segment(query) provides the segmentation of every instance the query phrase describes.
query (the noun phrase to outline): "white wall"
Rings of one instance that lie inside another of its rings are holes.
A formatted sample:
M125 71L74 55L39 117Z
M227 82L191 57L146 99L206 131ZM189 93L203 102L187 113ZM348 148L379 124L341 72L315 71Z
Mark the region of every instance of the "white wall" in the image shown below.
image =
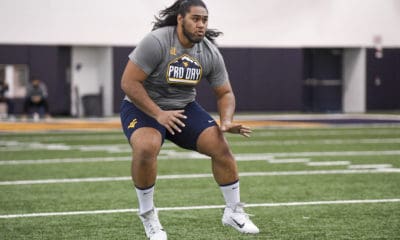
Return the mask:
M112 48L108 47L73 47L71 56L72 60L71 87L71 113L75 116L83 116L83 109L82 98L86 95L103 95L102 101L97 104L102 104L103 114L104 116L108 116L112 115L113 97L113 79L112 72L113 68L112 61Z
M226 34L219 40L220 46L281 47L372 47L374 35L382 36L384 47L400 47L400 0L206 0L210 13L210 27L217 28ZM104 45L108 46L123 45L135 45L151 28L151 23L158 12L174 0L14 0L0 0L0 44L8 43L29 44Z
M345 49L343 57L343 98L342 100L343 104L343 112L348 113L362 113L366 111L366 49Z
M98 78L101 86L102 86L102 92L103 116L111 116L113 113L113 88L114 90L113 83L113 51L111 47L100 48L98 59L100 68L98 70L99 74Z

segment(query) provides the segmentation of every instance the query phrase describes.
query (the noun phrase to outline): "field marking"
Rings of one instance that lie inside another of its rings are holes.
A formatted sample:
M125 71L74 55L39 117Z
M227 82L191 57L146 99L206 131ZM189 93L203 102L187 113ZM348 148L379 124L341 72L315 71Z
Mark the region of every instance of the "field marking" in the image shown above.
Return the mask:
M282 159L273 159L276 157L308 157L331 156L371 156L394 155L400 155L400 150L390 150L386 151L346 151L324 152L289 152L263 153L235 154L236 161L269 161L267 160L275 161L284 160ZM30 160L0 160L0 165L12 165L35 164L45 164L68 163L76 163L99 162L107 162L130 161L132 157L106 157L98 158L100 157L92 158L58 158L52 159ZM210 159L206 156L195 152L180 152L172 150L163 150L157 159L161 160L182 159L191 160ZM299 162L303 161L307 162L305 159L301 160L300 158Z
M292 128L271 127L269 128L258 128L254 134L263 132L267 132L273 134L275 131L278 136L284 131L291 132L295 132L295 134L300 134L308 133L317 134L338 131L351 131L350 134L357 134L367 128L368 133L384 134L392 132L393 134L393 130L400 130L399 124L381 124L361 124L341 125L336 125L333 127L327 125L322 127L313 128L309 128L301 130L295 130ZM34 132L36 138L40 137L52 140L57 140L66 138L70 140L88 140L101 138L106 138L111 140L116 139L126 139L123 135L121 130L113 130L105 131L101 134L91 132L83 131L64 131L60 130L58 131L46 131ZM24 137L28 134L24 132L14 132L11 134L16 136L20 139L27 140L31 139L31 137ZM388 128L394 129L390 131ZM68 136L61 136L66 134ZM5 133L5 134L10 135L9 133ZM33 133L29 133L30 135Z
M350 169L378 169L376 168L382 169L386 168L390 168L393 166L390 164L358 164L356 165L351 165L347 167Z
M289 159L291 158L279 159L273 159L273 158L269 160L265 160L269 163L274 164L279 164L296 163L307 163L311 160L307 158L295 158ZM238 161L246 161L242 159ZM249 160L247 161L251 161L253 160Z
M90 151L98 151L111 153L132 152L131 148L128 143L124 144L107 144L101 145L103 144L91 145L70 145L63 143L53 143L31 142L5 141L0 141L0 150L4 152L24 151L41 150L48 150L53 151L51 150L64 151L72 151L72 150L85 152Z
M268 131L256 132L251 135L257 137L276 136L327 136L359 135L391 135L400 133L400 128L392 129L369 129L365 130L361 129L360 130L346 129L339 128L334 130L300 130L290 131L290 129L286 129L278 132L274 131ZM232 135L232 137L238 137L240 136Z
M246 208L261 207L271 207L294 206L306 206L327 205L350 204L361 204L384 203L399 203L400 199L366 199L362 200L343 200L323 201L301 202L274 203L262 203L246 204ZM59 212L30 213L26 214L18 214L0 215L0 219L28 218L33 217L42 217L61 216L84 215L110 214L121 213L134 213L138 212L138 209L113 209L111 210L103 210L81 211ZM205 205L201 206L197 206L175 207L164 207L156 208L160 211L185 211L196 210L217 209L221 209L225 207L225 205Z
M112 162L127 161L131 161L132 157L105 157L101 158L95 157L97 158L60 158L50 159L28 160L7 160L1 161L0 159L0 165L16 165L35 164L45 164L66 163L81 163L102 162Z
M347 166L351 164L351 162L349 161L323 161L319 162L307 162L306 165L309 166ZM391 165L388 167L392 167Z
M400 138L387 138L383 139L377 138L376 139L372 138L366 139L329 139L307 140L278 140L252 141L252 140L240 142L230 142L229 145L232 146L267 146L294 145L337 145L360 144L391 144L400 143Z
M337 170L315 170L293 171L283 171L261 172L245 172L239 173L240 177L268 176L287 176L310 175L322 175L345 174L361 174L384 173L400 173L400 169L394 168L380 168L376 169L359 169ZM71 183L94 182L103 182L120 181L124 181L131 180L131 176L125 176L121 177L109 177L87 178L77 178L55 179L22 180L10 181L0 181L0 186L21 185L49 184ZM184 174L168 175L164 175L156 176L158 180L184 179L207 178L212 178L214 175L206 173L208 174Z
M82 145L70 145L64 142L60 143L25 142L11 140L13 141L0 141L0 150L5 152L18 151L47 150L69 151L74 150L83 151L103 151L113 153L131 152L131 147L127 144L104 144ZM293 145L330 145L334 144L336 145L359 144L391 144L400 143L400 138L387 138L383 139L379 138L370 138L366 139L340 139L306 140L267 140L263 141L257 140L253 140L237 142L230 142L230 146L234 147L243 146L270 146ZM171 148L176 147L173 143L165 143L163 147L166 148Z

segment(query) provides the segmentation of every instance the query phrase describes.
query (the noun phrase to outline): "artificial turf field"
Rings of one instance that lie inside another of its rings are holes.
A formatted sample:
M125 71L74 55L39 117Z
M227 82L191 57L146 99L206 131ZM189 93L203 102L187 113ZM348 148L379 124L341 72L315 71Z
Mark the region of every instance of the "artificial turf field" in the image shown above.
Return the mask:
M164 143L158 164L158 177L155 199L161 221L168 234L169 239L400 239L400 125L387 125L328 126L317 128L257 128L249 139L238 136L226 135L236 156L241 176L241 197L253 219L260 229L260 234L254 236L242 235L232 229L222 226L221 221L223 200L220 192L210 173L210 161L204 156L178 148L169 142ZM121 131L71 131L65 132L0 133L0 239L145 239L143 228L136 212L137 202L130 178L130 149Z

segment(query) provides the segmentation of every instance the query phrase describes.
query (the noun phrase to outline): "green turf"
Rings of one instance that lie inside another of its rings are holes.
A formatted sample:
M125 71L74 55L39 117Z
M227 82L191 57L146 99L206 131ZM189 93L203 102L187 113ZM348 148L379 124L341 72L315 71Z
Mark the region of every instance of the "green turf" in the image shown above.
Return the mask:
M188 212L182 211L160 212L160 217L163 221L164 228L168 229L169 239L219 239L223 240L248 239L352 239L398 239L400 233L399 226L400 222L398 215L399 207L396 203L382 204L340 205L323 206L295 207L253 208L249 211L258 213L253 218L260 228L260 234L253 236L237 234L233 229L222 227L220 220L222 210L217 209L211 210L195 210ZM141 224L138 218L131 213L118 214L70 216L66 217L50 217L15 219L0 222L2 239L141 239L145 239Z
M247 212L256 215L252 218L262 231L256 236L240 235L233 230L222 226L220 220L223 209L172 211L160 211L160 218L169 235L169 239L400 239L400 203L338 204L307 206L248 207ZM130 149L121 132L99 132L0 133L0 161L19 160L74 159L126 157L124 161L106 162L19 164L0 165L0 182L26 180L107 177L130 177ZM400 151L400 126L365 127L333 127L309 129L293 128L288 129L276 128L257 129L249 140L233 135L227 135L233 152L239 156L246 154L267 155L273 153L291 153L295 156L279 157L273 159L306 158L311 162L348 161L351 165L374 164L390 164L393 168L400 169L400 153L385 154L381 151ZM241 178L242 201L249 203L277 203L400 198L400 172L388 173L332 174L273 176L250 176ZM0 185L0 215L51 212L127 209L138 208L131 180L121 181L69 183L14 185ZM135 213L115 213L109 214L0 219L0 239L145 239L142 226ZM222 196L212 177L187 179L158 180L155 199L157 207L223 205ZM210 161L206 159L178 158L167 154L190 154L166 141L161 156L171 158L159 160L158 167L159 175L210 173ZM349 165L325 166L310 166L305 163L270 163L266 161L238 161L240 173L259 172L334 170L348 170ZM296 154L308 152L355 152L376 152L370 155L340 154L327 156L319 155L308 157L296 156ZM55 150L47 147L56 145L70 148L70 150ZM110 151L113 146L121 151Z

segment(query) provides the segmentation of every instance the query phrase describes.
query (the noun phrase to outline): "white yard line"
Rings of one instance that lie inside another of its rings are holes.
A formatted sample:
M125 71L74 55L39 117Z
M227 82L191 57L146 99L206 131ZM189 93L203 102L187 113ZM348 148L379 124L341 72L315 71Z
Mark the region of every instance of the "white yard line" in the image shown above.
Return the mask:
M294 152L290 153L286 152L282 153L269 153L269 155L276 157L306 157L327 156L371 156L392 155L400 155L400 150L389 150L385 151L337 151L329 152L331 151L323 152Z
M390 164L360 164L356 165L349 165L348 168L351 169L377 169L392 168L392 165Z
M292 128L288 128L290 129L280 127L260 128L255 131L254 134L265 132L272 133L276 132L277 136L278 135L285 131L297 133L303 133L307 132L318 133L325 133L329 131L356 131L356 135L360 131L366 131L369 133L382 133L383 130L385 134L388 133L387 128L391 128L394 130L400 130L399 124L355 124L347 125L343 125L336 125L333 127L321 127L309 128L300 130L296 130ZM62 131L50 132L46 131L42 132L34 132L35 139L42 138L56 141L65 139L72 140L97 140L100 136L101 139L114 140L125 139L122 131L114 130L109 130L111 131L106 131L102 134L96 134L91 132L79 131ZM27 134L23 132L17 132L12 134L18 137L18 139L25 140L29 140L33 139L29 136L23 136ZM256 120L280 120L271 118L265 119L264 118L260 119L256 118ZM250 117L245 119L249 120L255 120ZM396 118L400 119L400 117Z
M286 158L284 159L274 159L268 160L267 159L268 163L275 164L279 164L296 163L307 163L311 160L307 158Z
M282 171L260 172L244 172L240 173L241 177L268 176L286 176L309 175L322 175L345 174L357 174L390 173L400 173L400 169L394 168L380 168L376 169L358 169L336 170L315 170L293 171ZM55 179L22 180L10 181L0 181L0 186L19 185L49 184L70 183L95 182L127 181L132 179L130 176L125 176L121 177L109 177L87 178L77 178ZM188 174L166 175L161 175L156 178L159 180L182 179L210 178L214 175L206 173L208 174Z
M365 204L388 203L399 203L400 199L365 199L361 200L342 200L322 201L300 202L274 203L262 203L246 204L246 208L261 207L271 207L294 206L310 206L327 205L350 204ZM30 213L26 214L18 214L0 215L0 219L28 218L33 217L43 217L60 216L83 215L111 214L120 213L133 213L138 212L138 209L113 209L111 210L101 210L81 211L59 212ZM189 211L194 210L217 209L221 209L225 207L225 205L205 205L201 206L194 206L172 207L164 207L156 208L160 211Z
M322 161L320 162L307 162L306 165L309 166L346 166L351 164L350 161Z
M133 158L129 157L104 157L100 158L96 157L98 158L64 158L60 159L60 158L51 159L31 160L8 160L0 161L0 165L15 165L34 164L45 164L66 163L80 163L101 162L114 162L125 161L129 161Z
M235 154L236 161L271 161L271 163L276 163L287 159L273 159L276 158L301 158L293 161L294 162L307 162L307 160L302 158L307 157L332 156L365 156L400 155L400 150L389 150L385 151L346 151L324 152L291 152L263 153ZM131 156L124 157L82 158L49 159L35 160L0 160L0 165L12 165L35 164L45 164L68 163L102 162L131 161ZM158 159L161 160L165 160L182 159L189 160L210 159L206 156L195 152L180 152L172 150L165 151L162 151Z
M232 146L269 146L292 145L330 145L334 144L337 145L360 144L383 144L400 143L400 138L388 138L382 139L369 138L367 139L328 139L306 140L276 140L254 141L250 140L248 141L234 142L230 142L229 145Z
M305 120L314 120L318 119L327 120L339 119L337 120L356 119L363 120L368 119L373 120L377 119L378 120L400 120L400 116L395 114L341 114L343 113L337 114L335 113L331 114L327 113L317 114L240 114L240 113L235 116L235 119L240 120L271 120L281 121L284 120L296 120L300 121ZM215 119L219 116L215 115Z
M64 151L83 151L81 152L90 151L99 151L112 153L131 152L131 148L128 143L124 144L90 145L70 145L62 143L58 143L56 144L52 143L30 142L25 142L9 141L11 142L4 141L0 141L0 146L3 145L0 149L0 151L5 152L25 151L40 150L46 150L53 151L51 150Z
M120 144L75 145L71 145L64 143L50 143L32 142L10 141L0 141L0 150L4 152L13 151L21 151L44 150L50 150L69 151L73 150L86 151L104 151L112 153L122 153L131 152L131 149L128 143L124 144ZM306 140L268 140L262 141L258 140L236 141L231 141L230 145L235 147L246 146L253 146L257 147L262 146L270 146L293 145L330 145L334 144L337 145L360 144L395 144L400 143L400 138L369 138L367 139L328 139ZM169 142L164 144L163 148L173 148L177 146Z
M358 130L352 129L346 129L338 128L334 130L298 130L292 131L294 130L272 131L268 131L268 129L265 131L255 132L251 135L257 137L274 136L330 136L336 136L359 135L392 135L400 133L400 128L392 129L362 129ZM240 137L235 135L231 135L231 137Z
M101 135L100 134L94 135L88 135L87 133L83 132L79 132L74 135L70 135L70 133L68 132L55 132L50 135L47 133L36 132L35 134L34 132L34 139L36 140L40 140L42 139L48 141L71 141L75 140L84 141L103 140L126 140L122 132L116 134L110 135L111 134ZM28 142L32 140L32 137L19 136L18 137L19 133L13 133L13 135L16 140ZM53 135L56 134L58 135ZM64 135L67 134L69 135Z

